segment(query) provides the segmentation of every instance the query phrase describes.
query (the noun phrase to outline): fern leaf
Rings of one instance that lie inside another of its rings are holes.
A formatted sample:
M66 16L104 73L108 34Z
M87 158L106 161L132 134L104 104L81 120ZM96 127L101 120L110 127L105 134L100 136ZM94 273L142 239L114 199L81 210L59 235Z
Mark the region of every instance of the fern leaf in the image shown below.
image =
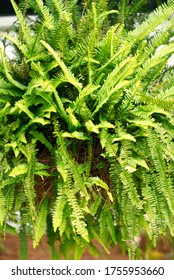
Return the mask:
M84 103L83 103L87 96L91 95L91 94L99 88L100 88L100 85L96 85L88 84L87 86L83 88L79 91L79 95L76 99L74 106L74 111L80 112L78 111L80 111L82 106Z
M33 117L31 121L31 123L39 123L44 126L45 125L46 125L50 124L50 120L39 117Z
M63 180L66 184L68 176L68 171L65 165L64 164L62 157L62 156L56 149L55 153L56 157L56 166L58 171L61 175L63 179Z
M128 37L129 35L129 40L132 41L133 39L138 41L141 40L142 40L148 36L148 34L149 34L154 31L156 27L162 23L163 21L167 20L169 16L173 13L173 9L172 5L170 6L166 6L168 5L164 4L159 7L153 12L150 15L145 21L134 30L129 32Z
M90 188L94 185L102 187L103 189L108 190L108 186L103 180L98 177L89 177L87 183L88 184Z
M107 232L107 226L106 222L107 216L105 209L105 207L103 207L103 209L101 213L100 214L100 238L103 243L106 244L108 230Z
M94 124L91 120L90 120L86 122L85 125L87 129L89 132L93 132L98 134L99 132L98 126Z
M36 4L38 8L42 18L44 22L44 24L47 28L51 30L51 28L52 30L54 26L53 22L53 18L49 11L48 7L45 4L44 6L44 2L41 0L36 0L35 3L36 1L35 5Z
M137 165L141 166L148 170L149 170L149 168L146 162L141 156L137 154L133 154L133 158L132 159L136 164Z
M31 117L32 121L34 117L34 114L28 109L27 102L23 99L20 100L15 103L16 108L17 107L28 115L30 119Z
M9 184L7 188L4 188L4 192L6 203L6 208L8 212L10 212L14 206L14 202L15 196L14 198L15 187L13 186L9 186ZM4 185L6 185L5 183ZM7 181L6 182L7 184Z
M39 209L39 212L36 219L34 227L34 234L33 247L36 248L36 247L40 241L44 233L46 226L47 209L47 205L48 203L47 199L44 199Z
M120 88L125 86L128 82L126 80L126 83L120 83L122 84L118 86L118 83L123 81L124 79L125 78L132 73L136 65L136 62L134 58L128 58L124 60L110 73L105 81L105 82L99 91L98 99L98 103L92 115L93 117L102 107L110 98L114 92ZM112 88L117 87L114 89Z
M60 191L59 190L57 198L54 204L53 213L52 217L53 225L54 232L56 232L57 228L59 228L60 232L61 236L62 235L64 230L62 230L62 227L61 227L63 219L64 213L64 207L65 207L67 203L66 201L66 197L60 193Z
M6 115L10 112L11 106L11 105L7 100L7 102L4 107L0 112L0 117L2 117Z
M6 203L5 198L1 189L0 190L0 226L2 226L4 222L6 215Z
M150 70L152 68L158 65L164 59L165 62L167 62L167 59L170 57L168 56L174 52L174 44L171 43L171 44L164 46L159 50L157 50L155 54L150 58L147 61L143 66L143 67L142 71L140 68L139 74L138 72L137 78L141 79L145 77L146 75Z
M115 221L114 221L112 216L111 211L110 209L107 209L106 216L106 221L109 232L112 239L115 245L116 244L117 244L116 232L115 225Z
M36 222L35 221L36 216L36 212L35 199L36 195L34 187L34 178L36 162L34 145L32 144L28 144L27 146L30 156L30 157L27 168L27 174L24 181L24 188L25 196L26 196L29 208L29 211L32 223Z
M85 185L83 181L80 173L77 167L77 161L76 163L67 151L67 147L66 149L64 138L62 136L62 132L56 131L57 137L57 143L60 150L60 153L64 164L66 169L71 175L76 183L79 189L80 189L82 193L81 194L87 197L85 198L88 199L89 199L89 195L86 189Z
M20 232L19 237L20 237L19 242L19 259L22 260L27 260L28 258L28 249L27 238L25 228L20 228Z
M136 142L136 140L134 136L130 134L124 132L120 132L120 134L118 131L118 135L116 138L115 135L112 139L112 142L125 140L129 140L135 142Z
M30 131L31 135L33 135L35 139L36 139L46 146L51 153L53 152L53 146L51 144L44 135L44 134L37 131Z
M68 113L69 121L69 125L71 130L74 129L75 129L80 125L79 122L76 117L72 111L70 107L66 109L67 113Z
M61 61L59 54L55 52L51 46L47 43L45 41L41 40L41 42L49 52L54 58L58 64L61 68L68 82L73 85L75 86L79 91L82 86L81 82L80 84L79 82L70 71L67 67L63 61L62 59Z
M147 2L144 0L137 0L139 1L135 0L133 1L132 2L129 8L129 14L134 14L138 12L143 5L143 4Z
M167 116L169 116L169 113L163 109L158 106L154 105L153 106L151 105L147 105L143 106L139 106L139 107L134 109L133 111L132 109L133 114L138 116L144 119L145 119L149 118L152 114L156 113L163 114Z
M145 222L145 227L150 238L151 239L152 239L154 234L158 232L158 220L156 219L156 215L158 211L156 206L156 201L154 189L150 186L150 179L149 174L146 173L148 172L142 171L142 176L144 184L142 187L142 194L145 199L145 202L144 206L145 212L144 217L146 222L147 220L148 224L147 226Z
M138 193L134 186L133 179L131 175L127 171L123 170L120 175L121 180L126 191L131 201L132 205L137 207L137 209L142 209L142 201L141 201Z
M146 120L140 119L136 119L128 120L128 122L130 122L132 127L135 126L141 127L142 128L146 130L147 129L149 128L147 127L156 127L157 125L154 120L155 119L150 119L150 118Z
M107 254L110 254L109 250L107 248L104 243L99 236L96 230L94 229L96 228L91 226L93 225L89 225L89 230L92 235L94 238L95 239L100 243L98 244L102 244L101 245L104 249Z
M52 0L54 6L59 15L60 19L63 19L64 17L67 13L66 9L67 10L64 3L60 0ZM67 16L68 18L68 15Z
M100 134L100 142L103 149L105 148L106 154L107 156L108 154L110 158L115 157L118 150L118 144L116 143L113 144L113 137L108 133L107 129L102 129L101 133ZM101 154L105 157L105 153Z
M116 126L111 123L103 119L104 120L101 119L99 124L98 127L101 128L106 128L104 129L112 128L116 128L114 127Z
M84 220L84 216L79 206L76 198L74 194L73 193L72 189L67 189L66 194L68 201L68 202L72 208L72 212L71 217L72 224L75 229L75 232L81 236L85 241L89 242L89 237L88 233L87 226Z
M159 192L162 192L164 196L165 197L169 208L172 214L173 212L174 214L174 205L173 200L170 199L174 196L170 182L170 181L166 176L166 171L165 173L166 168L165 166L166 164L162 157L162 152L161 148L159 144L159 141L157 137L156 136L156 140L154 136L156 134L150 130L149 133L150 136L148 140L148 144L151 149L151 152L152 158L154 162L155 167L158 173L156 178L158 182L158 188Z
M23 37L26 42L28 46L30 45L33 39L32 33L30 28L28 24L26 22L24 17L22 13L17 5L14 0L11 0L11 4L12 4L14 10L19 22L21 29L22 29Z
M25 57L29 56L28 55L28 49L26 44L22 43L22 41L18 40L16 37L12 36L8 35L10 34L2 33L2 36L9 40L10 41L14 44L15 44Z
M10 177L14 177L22 175L27 173L27 164L21 164L13 168L11 172L9 174Z
M10 83L16 87L22 90L26 89L26 86L19 82L13 79L12 75L10 74L7 68L7 64L6 64L4 55L1 48L0 49L1 57L3 66L5 73L6 76L9 82Z
M90 214L93 216L96 214L98 209L100 205L102 200L101 196L97 195L94 200L93 204L91 204L91 207Z
M71 133L66 132L62 133L62 135L63 137L74 138L81 140L89 140L89 138L85 133L77 131L75 131Z

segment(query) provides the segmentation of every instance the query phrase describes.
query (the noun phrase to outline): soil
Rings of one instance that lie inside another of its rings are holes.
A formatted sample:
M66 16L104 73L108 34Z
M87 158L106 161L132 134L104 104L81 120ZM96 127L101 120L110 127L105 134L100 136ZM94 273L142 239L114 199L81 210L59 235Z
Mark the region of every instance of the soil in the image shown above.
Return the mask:
M141 245L143 252L143 259L174 259L174 256L171 244L167 238L160 239L155 249L150 249L150 251L147 255L147 250L145 245L146 241L144 237L142 237L140 246ZM11 235L7 235L6 239L0 240L0 260L19 260L19 241L18 237ZM33 249L31 240L28 240L28 260L47 260L51 259L51 253L50 255L49 245L47 244L46 237L43 237L40 245ZM110 250L110 255L101 250L102 254L98 257L92 256L87 248L82 257L82 260L94 260L98 259L119 260L128 260L128 254L123 255L119 247L120 246L116 246Z

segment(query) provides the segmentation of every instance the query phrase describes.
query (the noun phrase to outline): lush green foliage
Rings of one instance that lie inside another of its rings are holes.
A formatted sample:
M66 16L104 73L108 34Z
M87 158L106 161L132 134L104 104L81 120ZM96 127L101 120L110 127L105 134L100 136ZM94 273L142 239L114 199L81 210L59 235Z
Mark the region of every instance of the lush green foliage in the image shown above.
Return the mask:
M118 243L128 250L130 258L134 258L138 246L135 239L144 229L154 245L158 236L169 231L174 236L174 144L173 140L174 130L174 87L172 67L167 67L166 63L174 50L174 44L171 39L174 26L174 19L171 15L174 8L174 1L172 0L156 9L141 25L130 31L124 28L120 11L107 9L107 0L87 1L88 5L79 6L76 0L63 1L59 0L47 0L45 6L42 0L32 0L24 1L37 13L37 21L33 23L27 21L15 2L11 0L19 22L18 36L3 35L14 44L15 59L9 59L1 49L0 76L0 157L1 161L0 176L0 230L5 233L8 229L14 230L8 221L16 221L15 212L20 211L21 258L25 257L25 237L29 234L35 248L46 230L53 258L59 257L55 249L55 242L60 240L60 249L65 258L79 258L89 243L91 250L96 251L93 240L97 240L108 252L109 247ZM165 27L158 28L165 21Z

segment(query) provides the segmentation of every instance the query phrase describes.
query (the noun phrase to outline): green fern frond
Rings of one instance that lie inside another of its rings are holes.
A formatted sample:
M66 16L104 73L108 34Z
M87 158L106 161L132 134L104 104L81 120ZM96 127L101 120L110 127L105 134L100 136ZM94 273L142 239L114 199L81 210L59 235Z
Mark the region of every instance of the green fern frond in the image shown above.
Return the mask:
M48 44L44 41L42 40L41 42L45 47L54 58L58 64L61 68L68 82L73 85L79 90L82 86L79 82L70 71L64 63L62 59L61 61L59 54L54 51L49 44Z
M121 228L122 238L124 240L129 244L128 254L130 259L134 259L135 255L135 252L137 245L134 238L140 235L140 231L139 222L140 212L137 208L133 206L127 195L123 194L122 199L121 207L123 212L122 213L122 221L124 225L125 226Z
M122 0L124 1L120 1L118 5L119 9L119 19L121 20L118 20L122 23L124 23L125 18L126 18L129 11L129 1L127 0Z
M28 169L27 168L27 164L21 164L13 168L11 172L10 171L9 176L14 177L24 174L26 174Z
M1 189L0 190L0 226L2 226L5 220L7 212L6 214L6 202L5 198Z
M100 207L102 199L102 197L98 195L97 194L94 198L94 201L92 205L91 203L90 209L90 213L92 216L96 215L97 212L99 207Z
M15 88L10 82L6 82L6 81L0 78L0 84L1 102L3 102L2 100L2 96L4 96L4 98L8 96L8 100L9 100L9 96L14 96L12 97L19 96L20 96L21 92L20 92L19 88ZM5 100L7 101L6 98Z
M131 5L129 7L129 14L136 14L140 9L146 2L146 0L137 0L139 1L135 0L133 1L132 1Z
M106 224L107 215L105 209L105 207L103 207L103 210L100 214L100 218L99 216L100 220L100 237L103 243L105 244L105 241L106 243L108 233L107 228L107 222Z
M63 227L62 229L62 225L64 214L64 209L67 203L66 198L67 197L63 194L62 193L63 189L62 191L61 181L59 184L58 182L58 190L57 197L54 204L53 213L52 217L54 233L55 231L56 233L57 227L60 231L60 235L62 235L64 231Z
M158 26L166 20L167 20L169 16L173 13L173 4L170 5L172 6L169 6L165 4L163 4L150 14L148 18L140 25L134 30L129 32L128 35L129 41L134 40L138 41L142 40L147 37L150 33L154 31L157 26Z
M0 110L0 118L2 118L8 114L10 112L11 108L11 104L7 101L7 102L2 110Z
M32 121L34 118L34 114L28 109L28 105L26 101L23 99L20 100L15 103L15 106L28 115L30 119L31 117Z
M52 145L51 144L46 138L43 133L41 133L37 131L32 131L30 132L34 137L36 139L46 146L51 153L54 151L52 150L54 150Z
M146 229L150 239L154 239L153 238L158 236L158 224L159 222L156 218L157 215L159 215L156 203L156 199L155 192L153 187L151 187L151 180L149 174L146 173L148 172L142 171L143 184L142 187L142 194L145 200L144 207L145 212L144 217L144 221L145 219L144 225Z
M104 249L107 254L111 254L110 253L108 249L105 245L104 242L103 242L95 229L95 227L93 227L93 226L89 224L89 226L88 224L89 230L94 239L95 239L100 243L98 244L102 244L101 245Z
M118 150L118 146L115 142L113 145L113 140L111 135L110 135L106 129L103 129L100 134L100 141L102 148L105 148L106 154L106 155L110 157L110 158L115 157ZM105 156L105 152L103 155Z
M82 238L88 242L89 242L89 238L88 233L87 226L84 220L84 216L79 206L76 198L74 194L73 193L72 189L67 188L65 192L69 204L72 208L71 221L76 233L79 234Z
M41 239L44 233L46 226L47 209L47 205L48 203L47 199L44 199L42 202L42 203L39 208L39 213L38 211L37 217L35 221L34 230L34 235L33 246L35 249Z
M29 208L29 212L31 216L32 221L34 224L36 217L36 212L35 199L36 195L34 187L34 182L35 182L34 178L35 170L36 163L35 152L34 148L32 144L29 144L28 147L27 147L30 154L30 157L27 168L27 174L24 181L24 189L25 195L27 199Z
M55 132L55 133L57 136L56 141L57 139L57 142L60 152L63 164L65 165L65 169L70 173L76 183L78 188L86 198L87 200L89 197L89 195L86 188L81 176L81 175L77 167L77 163L75 162L67 151L64 139L62 136L62 135L63 134L58 131Z
M28 250L27 237L26 233L25 228L22 228L21 226L20 231L19 238L20 236L19 245L19 259L22 260L27 260L28 256Z
M14 86L22 90L26 89L26 86L22 84L14 79L13 78L11 74L9 73L7 63L5 62L5 58L3 53L1 49L0 50L1 55L2 63L6 77L9 82L10 83Z
M141 117L143 119L147 119L153 115L154 114L162 114L168 116L169 116L169 115L168 111L167 111L163 109L158 106L154 105L148 105L142 106L140 105L139 107L134 109L133 111L132 109L132 113L136 116Z
M127 58L122 62L110 73L105 81L105 82L99 91L98 98L98 104L95 109L92 115L95 115L101 108L109 99L114 92L122 87L123 87L129 83L127 80L126 83L122 81L129 75L132 74L134 69L136 65L136 62L134 58ZM121 85L118 85L119 82L121 82Z
M41 16L42 21L43 19L44 25L44 26L51 30L52 28L53 30L54 24L54 20L52 16L49 11L48 7L46 6L42 0L38 0L34 1L29 0L30 3L34 2L33 3L33 7L35 8L36 6L37 10Z
M87 181L87 183L89 186L90 189L93 185L99 186L106 190L108 190L108 186L107 185L103 180L98 177L89 177Z
M115 225L116 221L114 221L112 214L110 210L109 208L106 214L107 214L107 219L106 219L108 230L112 239L112 241L115 243L113 244L117 244L116 229Z
M158 65L164 59L166 63L168 59L170 54L172 54L174 51L174 44L171 44L164 46L159 50L157 50L155 54L143 65L143 69L138 73L137 78L141 79L145 77L146 75L150 70L152 68Z
M15 191L15 187L14 186L10 186L8 184L6 188L4 188L4 192L6 203L6 208L9 214L9 211L10 213L13 208L14 206L14 199L15 199L14 195ZM14 185L14 180L13 183ZM5 183L4 185L6 185ZM6 182L7 184L7 181Z
M125 191L126 191L128 196L131 201L132 205L136 207L138 209L142 209L142 203L141 201L138 193L134 186L133 179L132 175L128 172L124 170L123 170L120 175L120 178L124 187Z
M28 49L26 44L22 43L22 41L18 40L16 37L12 36L8 35L10 34L2 33L2 36L9 40L10 41L17 46L17 48L21 51L23 55L27 58L28 54Z
M56 1L58 0L52 0L52 2L54 6L60 17L60 19L62 19L64 14L65 14L66 10L64 3L60 0Z
M62 135L63 137L74 138L81 140L87 140L90 138L82 132L75 131L72 133L64 132Z
M166 200L171 213L174 213L174 205L173 200L170 199L173 197L173 193L171 184L170 180L166 177L166 171L164 170L167 170L165 161L163 160L161 147L157 137L156 138L154 132L150 131L149 130L149 134L150 136L148 140L148 144L151 149L151 154L156 170L158 173L156 177L158 187L158 191L163 193L164 196ZM161 187L162 185L162 189Z
M10 0L14 10L17 17L22 31L23 39L29 47L30 44L33 40L33 38L30 27L29 26L26 22L24 17L22 13L14 0Z
M142 51L138 50L139 55L137 57L138 61L142 62L143 65L149 57L149 55L155 53L156 49L162 45L167 45L169 42L171 35L171 30L173 30L174 24L174 20L169 20L171 21L165 22L165 30L164 32L164 28L162 28L156 31L154 35L150 38L149 42L147 42L143 41L141 46L139 47L143 48L143 54Z

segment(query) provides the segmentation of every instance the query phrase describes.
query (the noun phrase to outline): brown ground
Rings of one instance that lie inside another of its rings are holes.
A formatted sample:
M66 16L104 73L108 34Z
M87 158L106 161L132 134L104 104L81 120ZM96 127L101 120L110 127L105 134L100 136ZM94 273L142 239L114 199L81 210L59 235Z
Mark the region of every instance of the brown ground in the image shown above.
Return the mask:
M10 235L8 235L5 240L0 240L0 260L15 260L19 259L19 241L18 237ZM174 259L174 255L172 251L171 244L168 239L164 238L159 240L158 244L156 249L151 250L147 256L147 253L145 258L145 253L144 251L144 258L153 259ZM32 248L32 242L28 240L28 246L29 250L28 259L31 260L49 260L51 256L49 249L49 247L46 241L46 237L45 236L42 240L41 245L40 245L35 249ZM103 254L99 257L98 258L93 256L89 254L88 248L85 252L82 257L83 260L106 259L111 260L124 260L128 259L128 256L121 253L121 251L117 245L116 247L111 249L111 251L109 255L102 251ZM145 240L143 238L141 246L145 252Z
M10 235L8 235L5 240L1 240L0 243L0 260L14 260L19 259L19 241L18 237ZM32 243L29 239L28 243L28 259L31 260L49 260L51 256L49 249L49 247L46 241L46 240L45 236L42 240L41 245L37 246L35 250L34 248L33 250ZM99 259L123 259L128 259L128 257L121 254L121 252L118 247L113 248L115 249L111 249L111 251L110 255L107 254L103 252L103 256L102 254ZM98 258L95 257L90 255L90 253L86 250L82 258L83 260L87 260L98 259Z

